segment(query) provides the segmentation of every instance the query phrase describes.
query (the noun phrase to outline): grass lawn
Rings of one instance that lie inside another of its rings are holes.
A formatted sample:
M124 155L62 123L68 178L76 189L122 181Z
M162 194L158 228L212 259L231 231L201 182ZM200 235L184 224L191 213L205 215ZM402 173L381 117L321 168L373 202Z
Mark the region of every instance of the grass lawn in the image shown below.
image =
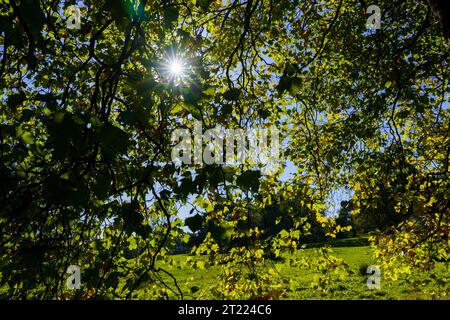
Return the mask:
M368 290L366 283L368 275L363 274L368 265L376 264L372 256L370 247L366 245L366 239L347 239L336 241L332 243L335 256L344 259L352 272L346 279L335 283L337 288L334 292L324 293L316 289L312 289L310 285L316 273L308 269L297 267L289 267L281 262L275 264L279 269L281 274L297 281L298 285L293 291L287 292L283 299L430 299L430 296L423 295L418 289L409 284L404 280L400 280L395 282L387 281L381 278L381 290ZM212 267L202 270L183 269L179 267L167 266L165 269L172 273L177 279L186 299L196 299L201 291L206 292L206 295L201 298L212 298L207 295L210 287L217 283L217 278L219 274L219 267ZM173 256L174 260L180 262L186 259L189 255L177 255ZM420 279L425 275L419 274L412 274L409 278L416 279ZM303 251L301 254L314 254L314 249L310 248ZM442 274L448 272L443 265L439 265L439 269ZM195 257L194 255L193 259L205 260L205 257Z

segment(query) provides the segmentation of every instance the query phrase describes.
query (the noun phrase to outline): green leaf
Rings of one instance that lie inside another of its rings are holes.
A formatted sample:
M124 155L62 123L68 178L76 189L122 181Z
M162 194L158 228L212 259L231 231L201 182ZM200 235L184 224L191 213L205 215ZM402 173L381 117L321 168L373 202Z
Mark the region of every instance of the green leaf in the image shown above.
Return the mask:
M238 177L236 182L242 189L246 191L250 190L254 192L258 192L260 183L259 178L260 180L261 174L259 170L254 171L250 170L247 170Z
M278 94L282 94L286 91L290 89L292 82L292 78L284 75L280 78L280 80L277 86L276 87Z
M186 174L184 178L182 179L179 187L179 191L180 195L184 198L187 198L188 195L191 194L195 193L197 190L197 186L192 179L191 175L190 174Z
M206 11L207 10L208 10L210 6L213 1L214 0L197 0L196 3L197 6L202 9Z
M238 101L241 95L241 93L240 89L236 88L233 88L227 91L223 94L224 99L228 100L229 101Z
M231 237L231 228L222 226L221 224L215 221L210 221L208 224L208 229L211 234L212 237L216 242L225 244L229 242Z
M176 21L178 20L179 12L178 8L174 6L169 6L164 8L164 22L166 27L169 28L175 25Z
M34 142L32 134L30 132L26 132L21 135L21 139L27 144L33 144Z
M202 228L204 219L201 215L197 214L192 217L190 217L185 219L185 225L189 227L189 228L192 232L196 232L200 230Z
M138 82L136 85L137 94L143 97L148 96L155 88L156 84L153 78L148 78Z
M103 9L105 12L109 11L116 24L119 29L123 30L127 21L127 17L129 16L127 12L125 2L123 1L109 1L104 4Z
M12 94L8 96L8 102L7 102L9 107L14 109L25 101L26 97L26 95L22 92L18 93Z
M200 101L205 96L201 88L197 84L193 84L187 88L186 87L183 91L183 97L185 102L189 105L193 106L197 106L197 105Z
M220 110L220 117L224 119L226 119L232 114L233 108L232 104L228 103L224 103L226 104L223 104Z
M115 152L119 154L125 154L127 150L129 142L128 134L121 129L111 124L106 124L97 130L96 134L100 142L109 155L113 155L109 151Z

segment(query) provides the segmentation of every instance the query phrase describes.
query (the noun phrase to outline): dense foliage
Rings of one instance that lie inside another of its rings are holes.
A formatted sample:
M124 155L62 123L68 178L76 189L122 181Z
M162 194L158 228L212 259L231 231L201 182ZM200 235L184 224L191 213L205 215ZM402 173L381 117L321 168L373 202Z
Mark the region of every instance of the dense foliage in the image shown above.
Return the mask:
M217 298L279 298L295 285L295 279L282 278L270 262L285 252L301 251L306 236L319 233L332 238L349 228L324 215L330 195L337 189L352 190L352 216L364 220L377 215L388 218L371 240L385 277L394 280L415 268L429 273L439 295L446 295L446 281L433 276L436 261L450 261L450 190L449 170L450 140L448 14L443 1L401 0L397 1L379 0L376 4L381 8L381 30L366 28L368 2L344 0L224 0L157 0L73 1L3 0L0 4L0 86L2 90L0 124L0 293L3 298L152 298L183 297L176 280L161 265L169 263L176 244L189 242L184 224L192 231L207 230L191 253L208 255L210 265L220 265L223 271L211 293ZM176 165L171 161L172 133L177 128L192 129L194 118L202 122L204 128L242 128L277 127L284 137L282 161L290 160L298 169L289 181L279 180L282 170L272 177L263 174L252 165ZM332 256L326 248L319 248L315 259L292 259L291 265L307 265L318 274L312 285L323 291L334 290L334 280L346 277L346 263ZM165 67L174 55L186 61L186 76L176 81L167 77ZM70 291L65 286L67 266L78 265L82 271L82 290ZM81 12L81 29L67 28L64 10L70 5L78 5ZM191 202L193 210L185 222L178 217L180 207ZM209 267L190 258L186 262L192 269Z

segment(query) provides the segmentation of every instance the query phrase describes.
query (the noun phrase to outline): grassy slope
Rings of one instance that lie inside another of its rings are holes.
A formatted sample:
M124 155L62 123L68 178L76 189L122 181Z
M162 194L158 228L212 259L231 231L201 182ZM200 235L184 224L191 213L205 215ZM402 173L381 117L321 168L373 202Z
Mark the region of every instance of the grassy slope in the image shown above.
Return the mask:
M317 290L311 288L310 284L314 277L314 273L308 269L284 266L280 271L281 274L290 278L297 280L299 284L295 290L287 293L287 296L283 299L429 299L430 297L425 296L404 281L390 282L382 279L381 284L381 290L368 290L366 285L367 275L363 275L359 269L365 269L368 265L375 264L369 246L357 246L365 243L365 240L349 239L334 242L334 254L343 259L349 266L353 273L344 280L336 283L338 289L331 293L324 294ZM167 267L167 270L173 273L178 280L181 288L185 294L187 299L197 298L199 293L203 290L208 293L208 288L216 283L219 272L218 267L213 267L203 270L181 269L173 267ZM175 261L181 261L187 258L187 255L177 255L173 256ZM191 294L191 287L195 287L202 290ZM420 279L422 275L414 273L411 277L415 279ZM314 249L307 249L305 254L314 254ZM206 259L203 257L191 257L200 260ZM446 272L442 265L442 272ZM349 245L352 247L346 247L343 245ZM277 265L281 266L279 262Z

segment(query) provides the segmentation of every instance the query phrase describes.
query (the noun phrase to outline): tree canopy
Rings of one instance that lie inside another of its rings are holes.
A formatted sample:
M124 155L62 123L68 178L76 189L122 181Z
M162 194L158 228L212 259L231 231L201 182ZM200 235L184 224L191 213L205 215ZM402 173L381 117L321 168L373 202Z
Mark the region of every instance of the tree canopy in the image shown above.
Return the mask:
M377 0L381 15L380 30L367 28L369 2L344 0L219 0L159 0L69 1L5 0L0 3L0 86L2 90L0 121L0 295L9 298L165 298L171 295L184 297L174 277L161 267L160 261L169 261L176 241L189 242L183 227L188 226L193 232L208 224L208 232L192 253L208 255L210 265L222 265L224 271L212 293L220 298L276 298L279 288L287 283L271 268L268 273L260 267L268 260L267 251L278 257L282 251L301 249L303 236L312 231L311 215L329 238L350 228L323 214L328 196L336 189L352 190L352 215L382 211L396 217L371 240L386 277L395 279L415 268L433 273L436 256L447 262L450 256L450 204L449 13L444 0ZM176 129L193 129L194 120L200 121L204 128L248 129L277 127L282 133L282 168L290 160L297 172L288 180L279 179L283 171L267 176L249 163L238 165L177 165L171 160L172 134ZM324 291L333 286L332 278L346 273L345 265L322 249L323 256L313 260L292 261L325 270L316 285ZM290 221L268 235L250 219L255 212L264 212L279 224L277 209L289 212ZM76 264L82 269L83 289L74 293L65 288L67 266ZM167 69L174 58L183 61L183 76L171 77ZM77 16L66 9L71 5L79 7L80 28L68 28ZM193 210L185 222L179 216L180 208L193 201ZM188 259L191 268L208 267Z

